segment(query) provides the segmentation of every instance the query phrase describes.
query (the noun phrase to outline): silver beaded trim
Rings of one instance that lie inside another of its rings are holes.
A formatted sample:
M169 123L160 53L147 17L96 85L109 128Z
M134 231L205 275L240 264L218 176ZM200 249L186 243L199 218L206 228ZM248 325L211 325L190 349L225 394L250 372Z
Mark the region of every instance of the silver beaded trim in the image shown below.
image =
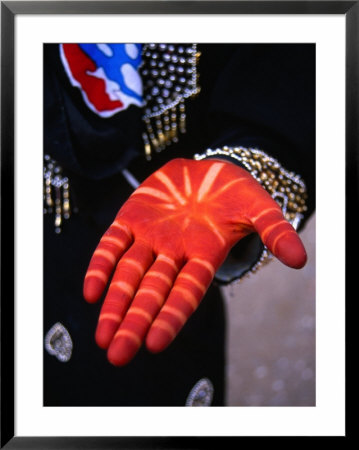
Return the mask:
M45 347L48 353L54 356L61 362L68 362L72 356L73 344L71 337L67 329L59 322L54 324L48 332L45 337Z
M240 163L243 167L247 169L251 174L267 191L282 209L284 217L291 223L294 229L298 229L303 217L303 213L307 210L306 203L307 194L306 189L306 185L300 176L283 168L277 160L271 157L261 150L254 148L224 146L223 148L207 149L205 153L193 155L195 160L201 160L215 156L224 156L229 157ZM272 259L272 255L265 246L259 259L246 275L253 273Z
M198 60L200 55L195 44L159 44L151 43L143 46L143 64L141 68L141 74L144 85L144 97L146 104L143 119L145 126L143 137L146 158L150 161L153 150L157 152L161 151L167 146L178 141L179 135L186 132L186 123L185 100L198 94L200 90L198 83Z
M43 174L44 182L44 214L55 214L54 223L55 231L57 234L61 233L63 221L65 219L69 219L71 214L70 201L70 186L68 178L62 175L62 168L48 155L44 155L44 162Z
M197 382L191 390L186 400L185 406L189 406L191 407L198 406L202 406L202 407L211 405L213 399L214 389L212 382L207 378L202 378Z

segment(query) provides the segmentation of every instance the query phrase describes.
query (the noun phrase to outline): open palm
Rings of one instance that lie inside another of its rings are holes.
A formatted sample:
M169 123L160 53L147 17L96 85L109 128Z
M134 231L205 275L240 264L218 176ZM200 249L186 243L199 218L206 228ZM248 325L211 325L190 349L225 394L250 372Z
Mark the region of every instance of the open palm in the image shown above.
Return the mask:
M115 365L124 365L131 360L145 340L148 350L158 352L166 348L175 337L199 304L218 269L234 244L249 233L255 231L259 233L263 242L276 257L289 267L300 268L306 263L306 252L294 228L284 219L280 207L249 173L231 162L216 160L197 161L182 159L175 159L168 163L141 184L119 211L114 222L103 236L93 255L85 278L84 297L89 302L95 302L100 298L112 274L111 282L102 307L96 332L96 340L99 346L107 350L108 360Z

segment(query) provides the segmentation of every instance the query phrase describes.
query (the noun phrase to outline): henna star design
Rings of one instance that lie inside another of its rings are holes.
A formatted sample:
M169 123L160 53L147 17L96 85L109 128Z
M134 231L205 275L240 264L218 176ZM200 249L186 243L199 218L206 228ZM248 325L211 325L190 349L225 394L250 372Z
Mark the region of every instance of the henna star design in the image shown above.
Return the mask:
M96 332L96 341L100 347L106 349L109 361L115 365L126 365L134 356L144 341L151 352L163 351L173 340L198 306L218 269L234 244L251 232L256 231L270 251L287 266L299 268L304 265L306 258L305 250L295 230L284 218L279 206L251 175L243 169L227 161L213 160L195 161L176 158L157 171L141 184L119 211L115 220L103 236L93 255L85 278L84 297L89 302L95 302L100 298L114 269L114 273L102 307Z

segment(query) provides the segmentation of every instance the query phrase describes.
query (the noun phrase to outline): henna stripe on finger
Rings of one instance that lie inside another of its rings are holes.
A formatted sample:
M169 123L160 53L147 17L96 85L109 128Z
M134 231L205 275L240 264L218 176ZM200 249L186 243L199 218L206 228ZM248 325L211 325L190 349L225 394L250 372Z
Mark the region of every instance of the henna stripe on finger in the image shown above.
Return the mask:
M158 261L161 261L166 263L172 267L177 273L179 271L178 267L175 261L171 258L163 254L159 254L157 258Z
M126 318L133 314L138 315L145 319L148 323L152 323L153 319L153 316L148 312L143 309L144 308L136 307L132 306L127 313Z
M188 318L181 310L176 307L167 305L164 305L162 309L161 308L161 313L168 313L176 317L181 323L181 325L184 325Z
M306 262L306 252L300 238L292 226L284 217L278 205L268 208L256 215L252 222L256 230L259 234L263 242L268 248L274 256L275 256L284 264L293 268L301 268ZM261 208L259 203L256 206L257 209Z
M163 273L159 271L150 270L146 275L148 277L154 277L163 281L167 284L168 287L171 287L173 283L173 282L170 277Z
M194 294L187 288L181 286L175 285L171 292L175 293L176 292L181 294L181 299L187 303L191 306L193 311L195 311L198 305L198 300Z
M120 323L122 320L122 316L118 314L114 313L103 313L99 316L99 320L111 320L115 322Z
M113 267L117 261L117 257L109 250L103 249L105 248L97 248L94 253L94 256L100 256L104 258L110 262L111 263L111 267Z
M124 317L146 270L151 264L153 260L152 251L146 246L141 243L135 243L118 263L112 282L103 304L100 314L100 318L106 314L116 314L121 317ZM114 335L118 330L119 324L121 329L121 323L110 321L100 320L97 327L96 334L96 342L102 348L108 348Z
M114 337L114 340L122 337L123 338L128 338L132 341L139 347L141 346L141 340L135 332L125 329L120 328Z
M126 234L128 238L132 238L131 232L130 231L127 226L122 224L116 219L111 225L109 229L110 231L112 227L116 228L122 231Z
M142 277L146 269L141 263L134 259L126 257L124 257L123 259L122 257L121 263L124 264L130 265L132 268L136 269L140 276Z
M83 294L86 300L91 303L96 302L101 296L112 272L118 260L132 241L132 236L128 228L117 221L115 221L102 237L92 257L85 277L83 289Z
M277 207L273 207L265 209L259 213L256 217L254 217L251 219L254 224L256 224L257 221L262 218L268 214L272 212L278 213L278 207L276 206Z
M87 274L86 272L85 280L87 280L91 278L95 278L99 280L104 284L106 284L108 279L108 277L106 273L103 270L99 269L96 269L92 270L88 270Z
M150 288L140 288L137 293L138 297L140 295L144 295L148 296L149 295L156 300L157 304L160 306L163 304L164 298L157 290Z
M156 319L156 320L152 326L151 330L154 329L159 328L167 333L171 341L176 337L177 333L175 329L170 325L168 321L160 319Z
M285 230L275 237L271 246L274 253L276 253L276 248L279 241L285 237L292 233L293 234L296 236L297 236L297 232L296 234L295 230L287 229Z
M191 259L192 262L200 264L203 267L207 269L210 273L212 277L215 275L215 270L213 266L210 262L207 261L196 257Z
M200 289L203 294L206 292L207 288L201 283L192 275L188 273L183 273L181 272L178 277L177 280L180 281L181 279L185 279L190 281L191 282L199 289Z
M127 295L132 298L135 292L133 287L131 284L124 281L114 281L111 286L114 287L118 288L121 292L126 294Z
M278 226L285 225L287 226L288 222L284 219L283 220L267 226L268 227L265 227L261 233L261 238L264 243L266 242L271 232L276 232L276 229Z
M101 243L109 243L114 245L122 250L123 249L126 247L127 243L121 239L112 235L113 236L107 236L105 234L101 240Z

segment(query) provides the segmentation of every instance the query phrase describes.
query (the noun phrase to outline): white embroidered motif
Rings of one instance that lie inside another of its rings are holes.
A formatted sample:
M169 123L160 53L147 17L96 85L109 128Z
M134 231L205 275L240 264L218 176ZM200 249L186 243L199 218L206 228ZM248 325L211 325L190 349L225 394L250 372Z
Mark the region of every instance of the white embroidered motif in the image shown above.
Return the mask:
M68 331L60 322L54 324L48 332L45 337L45 347L49 354L55 356L59 361L63 362L67 362L71 359L72 353L73 345L71 337Z
M187 398L186 402L186 406L210 406L212 402L213 398L214 388L212 382L207 378L202 378L197 382L191 390Z

